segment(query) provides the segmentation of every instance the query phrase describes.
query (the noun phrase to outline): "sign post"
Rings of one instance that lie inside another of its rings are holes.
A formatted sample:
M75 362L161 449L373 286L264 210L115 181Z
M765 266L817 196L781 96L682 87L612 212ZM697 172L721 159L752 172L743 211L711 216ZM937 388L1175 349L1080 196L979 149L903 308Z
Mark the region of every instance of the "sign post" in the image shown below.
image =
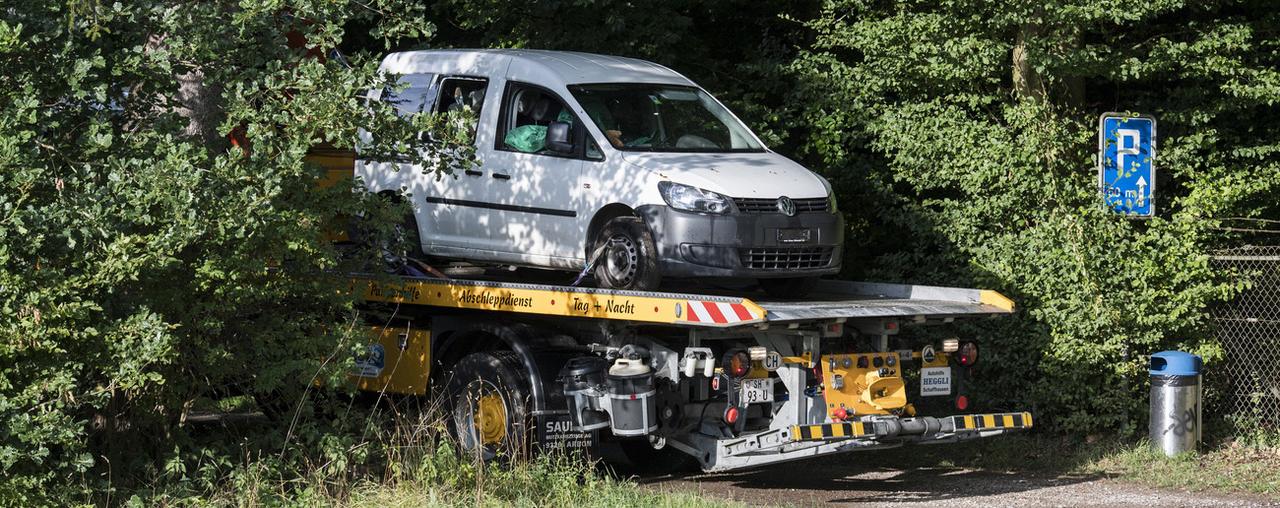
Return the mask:
M1102 114L1099 120L1099 140L1098 171L1099 185L1107 208L1117 213L1136 218L1149 218L1155 215L1154 193L1155 189L1156 119L1152 116L1109 112Z

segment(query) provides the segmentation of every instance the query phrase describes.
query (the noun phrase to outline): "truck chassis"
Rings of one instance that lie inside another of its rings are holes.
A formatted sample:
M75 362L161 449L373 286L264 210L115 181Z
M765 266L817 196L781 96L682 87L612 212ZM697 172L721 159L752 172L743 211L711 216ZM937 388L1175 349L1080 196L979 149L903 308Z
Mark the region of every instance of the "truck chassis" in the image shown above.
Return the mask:
M392 317L376 326L372 352L358 360L353 376L361 389L425 396L430 385L454 387L445 393L464 446L494 450L527 437L541 450L592 448L604 439L636 441L654 449L671 448L694 458L705 471L726 471L855 450L950 442L992 436L1033 426L1030 412L921 415L907 397L908 367L931 370L930 387L952 409L964 410L968 400L954 380L963 377L977 357L959 353L960 341L921 339L891 347L902 328L948 324L957 320L991 318L1013 313L1013 302L991 290L823 280L804 301L755 300L736 295L621 291L539 284L401 276L355 275L351 286L374 308L393 308ZM469 355L499 355L520 381L486 382L490 392L475 392L462 376L496 379L483 373L454 371Z

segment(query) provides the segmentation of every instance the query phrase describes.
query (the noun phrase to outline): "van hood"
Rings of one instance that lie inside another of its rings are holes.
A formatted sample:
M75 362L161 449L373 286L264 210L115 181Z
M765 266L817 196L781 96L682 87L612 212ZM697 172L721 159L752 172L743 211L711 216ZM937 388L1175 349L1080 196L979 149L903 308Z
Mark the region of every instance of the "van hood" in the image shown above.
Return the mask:
M771 199L783 196L795 198L809 198L826 197L830 191L825 181L813 172L785 157L772 152L730 153L690 153L622 152L624 160L628 163L653 173L664 179L713 191L734 198L764 198Z

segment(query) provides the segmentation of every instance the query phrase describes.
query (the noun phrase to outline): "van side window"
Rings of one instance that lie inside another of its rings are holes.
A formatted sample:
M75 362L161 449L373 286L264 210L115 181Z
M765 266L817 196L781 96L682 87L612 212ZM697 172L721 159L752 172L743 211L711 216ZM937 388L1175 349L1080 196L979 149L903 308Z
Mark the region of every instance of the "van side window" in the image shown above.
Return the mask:
M398 114L402 116L431 111L431 107L434 100L434 90L435 74L407 74L399 77L397 87L385 89L381 95L381 100L389 103L396 108Z
M488 80L483 78L463 77L447 77L441 80L439 87L439 97L436 103L435 111L440 113L453 112L465 112L469 114L469 123L457 126L466 129L470 138L474 142L478 119L484 104Z
M603 153L596 142L590 136L586 136L586 143L585 155L588 160L595 161L603 161L604 157Z
M570 127L569 140L576 140L577 132L580 128L575 116L555 94L533 86L512 83L508 86L503 103L497 147L502 150L529 153L551 154L546 145L548 126L553 122L567 123Z

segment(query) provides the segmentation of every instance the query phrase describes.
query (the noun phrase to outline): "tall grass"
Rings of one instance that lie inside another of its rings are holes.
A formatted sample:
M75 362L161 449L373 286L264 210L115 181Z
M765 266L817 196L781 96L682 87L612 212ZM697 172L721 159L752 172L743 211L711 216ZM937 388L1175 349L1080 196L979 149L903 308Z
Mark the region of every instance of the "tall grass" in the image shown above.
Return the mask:
M239 440L239 458L198 464L188 459L182 476L160 473L145 490L128 493L128 504L139 506L300 506L343 507L456 506L693 507L726 505L688 492L662 491L603 473L596 463L584 456L548 453L525 456L504 455L503 460L489 463L459 452L438 407L412 407L418 400L405 400L396 405L382 396L372 403L329 404L340 409L325 421L294 417L289 440L273 448L269 435L285 435L277 424L260 421L245 425L236 432L208 436L219 441Z

